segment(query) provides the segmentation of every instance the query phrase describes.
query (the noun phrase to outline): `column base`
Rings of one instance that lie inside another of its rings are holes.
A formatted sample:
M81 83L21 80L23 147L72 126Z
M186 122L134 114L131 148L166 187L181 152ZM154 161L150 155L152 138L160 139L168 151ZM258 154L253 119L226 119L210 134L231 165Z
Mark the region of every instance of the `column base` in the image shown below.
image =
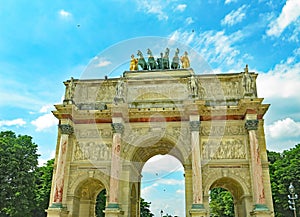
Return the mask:
M69 213L69 211L67 211L66 207L63 207L61 203L56 203L52 204L47 210L45 210L47 213L47 217L67 217Z
M251 216L256 217L269 217L273 216L271 215L272 213L265 204L255 204L254 207L253 211L250 214Z
M124 213L121 209L118 203L109 203L105 209L104 212L106 217L119 217L123 215Z
M207 212L206 211L203 204L192 204L191 210L190 211L190 215L193 217L206 217Z

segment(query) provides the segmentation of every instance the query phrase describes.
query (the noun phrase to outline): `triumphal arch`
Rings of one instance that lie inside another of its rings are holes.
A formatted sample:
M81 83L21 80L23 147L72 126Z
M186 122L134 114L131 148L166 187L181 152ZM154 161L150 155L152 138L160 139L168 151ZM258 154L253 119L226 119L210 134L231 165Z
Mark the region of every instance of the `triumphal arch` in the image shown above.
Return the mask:
M132 58L129 72L125 71L120 78L86 79L71 79L64 82L66 88L65 99L62 104L55 105L56 110L52 112L59 121L53 180L49 207L47 211L49 217L80 217L95 216L96 197L101 190L106 189L107 197L105 215L109 217L128 216L140 216L139 206L141 186L141 173L143 166L148 159L159 154L168 154L177 158L184 166L186 216L201 217L209 217L209 189L220 187L229 190L234 197L235 216L242 217L274 217L264 130L264 116L270 105L263 103L263 99L257 97L256 82L257 74L248 70L248 66L239 72L231 74L201 74L201 72L194 72L189 63L187 53L184 54L181 67L175 60L170 65L163 56L156 62L150 56L147 63L140 54L138 59Z

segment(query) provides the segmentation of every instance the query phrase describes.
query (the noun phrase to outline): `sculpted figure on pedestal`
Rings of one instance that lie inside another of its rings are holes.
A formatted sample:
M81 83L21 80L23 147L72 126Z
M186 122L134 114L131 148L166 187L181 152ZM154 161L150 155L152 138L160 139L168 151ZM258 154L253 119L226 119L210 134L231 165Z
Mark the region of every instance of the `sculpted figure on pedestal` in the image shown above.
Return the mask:
M130 71L138 70L138 59L134 57L133 53L131 56L130 67Z
M188 54L185 50L183 57L182 55L180 59L182 63L182 68L187 69L185 68L190 68L190 62L188 56Z
M248 72L248 65L245 66L247 67L245 67L243 76L242 81L244 89L244 93L247 94L251 94L252 96L254 89L254 83L253 79L249 73Z
M70 81L66 90L65 97L66 100L72 100L74 97L75 89L75 85L73 77L71 77Z

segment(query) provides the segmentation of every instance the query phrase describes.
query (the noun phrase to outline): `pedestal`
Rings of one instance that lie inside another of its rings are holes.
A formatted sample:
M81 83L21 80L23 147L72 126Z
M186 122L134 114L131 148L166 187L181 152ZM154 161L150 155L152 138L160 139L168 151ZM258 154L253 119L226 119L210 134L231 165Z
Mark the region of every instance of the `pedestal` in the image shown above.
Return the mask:
M255 206L254 204L254 208L253 211L249 214L253 217L271 217L272 212L268 209L266 205L262 204L256 204Z
M46 210L47 214L47 217L67 217L69 212L69 211L66 210L66 208L50 208L50 207Z
M119 204L115 203L109 203L107 207L106 207L104 211L105 215L105 217L118 217L123 216L124 212L122 211L121 210L119 206Z
M191 217L206 217L207 212L206 211L203 204L192 204L192 209L191 207L190 213Z

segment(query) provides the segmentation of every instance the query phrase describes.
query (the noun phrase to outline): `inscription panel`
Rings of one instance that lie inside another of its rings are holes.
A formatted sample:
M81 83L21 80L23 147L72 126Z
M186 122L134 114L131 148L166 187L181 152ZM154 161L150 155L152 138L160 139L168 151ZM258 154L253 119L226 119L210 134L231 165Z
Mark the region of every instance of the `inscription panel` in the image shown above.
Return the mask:
M143 101L143 100L147 101L154 100L154 101L161 100L182 100L187 98L188 96L188 90L186 85L183 85L179 83L158 83L154 84L146 84L132 85L128 85L127 100L128 102L139 101Z

